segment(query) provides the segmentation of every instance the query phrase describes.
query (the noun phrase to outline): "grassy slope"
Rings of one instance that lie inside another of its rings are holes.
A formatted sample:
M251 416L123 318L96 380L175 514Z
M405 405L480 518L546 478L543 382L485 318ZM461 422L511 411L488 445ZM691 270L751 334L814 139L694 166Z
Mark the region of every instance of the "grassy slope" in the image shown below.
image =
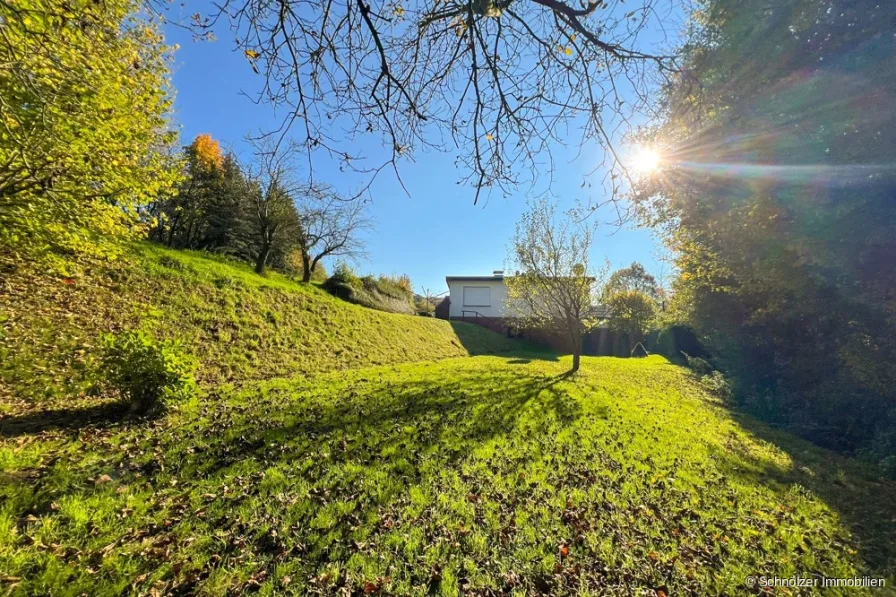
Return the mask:
M893 576L896 546L894 484L875 481L858 465L746 419L733 418L685 372L657 357L642 359L585 358L579 377L563 377L569 362L503 357L477 357L361 369L306 378L227 385L157 421L38 432L8 426L0 448L0 565L13 592L117 594L127 590L216 594L245 591L333 594L340 590L401 594L516 593L648 595L664 584L671 595L741 595L746 574L851 576L863 572ZM868 594L856 589L826 589L824 595ZM817 590L792 590L779 594L818 594Z
M147 244L136 245L126 259L66 283L60 278L8 276L0 284L0 399L70 400L90 387L96 367L96 348L102 332L145 326L160 336L180 338L201 361L200 380L210 387L216 382L266 378L382 364L499 352L517 345L480 327L425 318L377 312L341 301L312 286L299 284L273 273L261 278L244 265L198 253L174 251Z

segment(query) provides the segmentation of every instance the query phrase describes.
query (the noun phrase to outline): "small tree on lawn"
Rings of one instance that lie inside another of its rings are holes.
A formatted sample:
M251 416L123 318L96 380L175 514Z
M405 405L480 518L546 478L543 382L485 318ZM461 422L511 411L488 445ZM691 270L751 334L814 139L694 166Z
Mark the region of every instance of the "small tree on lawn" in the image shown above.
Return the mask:
M598 324L595 310L600 282L604 272L593 272L589 265L589 256L594 229L569 218L557 218L553 206L544 199L532 203L517 225L510 250L511 269L519 273L505 279L508 294L507 307L511 314L521 319L523 326L560 334L569 342L573 357L572 373L579 369L584 334Z

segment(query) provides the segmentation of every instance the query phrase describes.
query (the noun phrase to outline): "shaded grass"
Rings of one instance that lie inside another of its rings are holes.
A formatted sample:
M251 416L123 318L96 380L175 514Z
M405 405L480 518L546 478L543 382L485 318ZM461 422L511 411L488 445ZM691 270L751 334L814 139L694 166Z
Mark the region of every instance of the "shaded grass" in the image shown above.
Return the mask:
M14 593L115 594L128 591L215 594L244 592L438 594L649 594L661 585L674 595L741 595L746 575L894 575L894 525L872 519L876 513L896 512L893 483L876 481L859 465L724 410L686 371L654 356L646 359L584 358L580 375L565 376L569 363L524 354L376 367L296 379L225 385L157 421L19 434L0 443L0 564Z
M147 243L133 245L131 253L122 261L100 266L75 279L22 274L6 276L0 290L0 402L60 402L63 407L75 407L77 399L89 399L101 374L98 362L100 334L141 327L160 337L180 340L200 360L199 381L209 388L220 382L253 380L400 362L417 361L506 351L522 345L477 326L374 311L334 298L313 285L300 284L273 272L261 277L245 265L211 254L171 250Z

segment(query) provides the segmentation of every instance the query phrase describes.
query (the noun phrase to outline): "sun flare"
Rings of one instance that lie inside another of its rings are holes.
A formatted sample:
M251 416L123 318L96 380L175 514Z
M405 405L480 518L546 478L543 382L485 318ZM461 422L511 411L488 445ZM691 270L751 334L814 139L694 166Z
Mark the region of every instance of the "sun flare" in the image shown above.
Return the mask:
M640 147L633 153L632 164L633 169L641 173L648 173L654 171L659 167L661 160L661 156L657 151L647 147Z

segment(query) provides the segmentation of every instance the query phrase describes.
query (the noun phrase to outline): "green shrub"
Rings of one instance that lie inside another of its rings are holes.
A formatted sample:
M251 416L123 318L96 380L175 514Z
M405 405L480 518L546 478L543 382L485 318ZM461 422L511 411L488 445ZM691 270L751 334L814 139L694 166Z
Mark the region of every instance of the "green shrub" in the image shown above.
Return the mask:
M360 278L347 264L339 263L333 273L321 286L323 290L343 300L374 309L397 313L414 314L415 310L413 299L413 293L410 289L410 278L406 276L383 276L376 277L369 275Z
M144 413L163 411L168 402L187 399L196 394L198 388L193 377L195 361L183 352L181 345L171 341L157 341L149 334L139 331L131 331L104 337L105 348L102 363L106 381L135 412Z
M343 262L339 262L334 270L333 274L327 279L336 283L341 283L353 286L358 286L360 279L351 266Z
M656 339L656 352L666 357L671 360L673 360L677 357L678 353L676 348L674 335L671 330L671 326L667 326L660 329Z
M672 361L683 361L686 356L706 358L710 355L700 342L692 328L677 324L664 326L659 332L656 342L656 351Z
M731 398L732 390L729 383L723 374L720 371L716 370L708 374L704 375L700 378L700 383L709 391L723 398Z
M709 375L715 371L713 367L706 359L699 357L693 357L686 353L685 354L685 359L686 357L688 367L694 371L697 375L704 376Z
M656 306L654 300L645 293L633 290L625 290L617 292L606 298L604 305L612 312L609 323L611 330L630 336L632 342L638 342L645 338L656 316Z
M390 287L395 289L399 292L406 295L412 295L413 291L412 284L409 276L404 274L396 276L380 275L378 280L380 287Z

